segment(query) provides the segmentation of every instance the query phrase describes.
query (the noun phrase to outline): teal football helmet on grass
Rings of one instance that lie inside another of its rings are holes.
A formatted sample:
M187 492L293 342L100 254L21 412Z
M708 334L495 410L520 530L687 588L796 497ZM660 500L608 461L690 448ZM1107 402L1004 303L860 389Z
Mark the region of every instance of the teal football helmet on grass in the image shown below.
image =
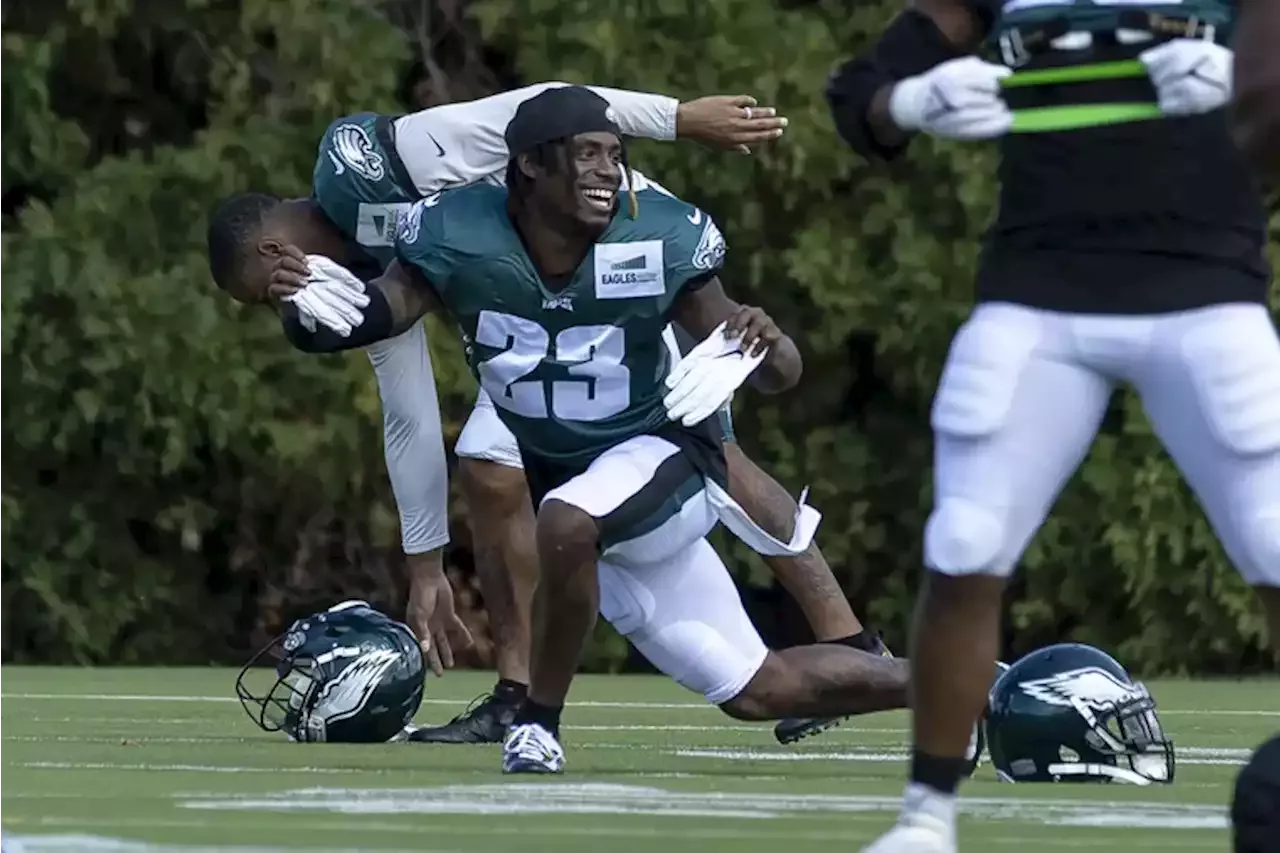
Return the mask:
M1165 735L1157 716L1155 701L1141 682L1133 681L1123 667L1105 652L1087 645L1069 643L1050 646L1024 656L1005 671L991 688L986 724L989 754L999 777L1005 781L1121 781L1142 785L1173 782L1175 768L1173 743Z
M353 599L298 621L254 656L239 673L235 692L254 723L267 732L282 731L293 741L363 743L387 742L399 736L421 706L425 669L417 638L407 626L361 602ZM271 680L266 691L256 691L248 684L260 674ZM262 663L273 667L263 674Z

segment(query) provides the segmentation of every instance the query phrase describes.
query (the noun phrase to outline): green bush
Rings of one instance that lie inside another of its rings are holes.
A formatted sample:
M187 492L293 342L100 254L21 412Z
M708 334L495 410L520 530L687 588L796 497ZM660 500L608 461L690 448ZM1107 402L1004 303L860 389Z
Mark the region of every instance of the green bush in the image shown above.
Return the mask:
M397 610L404 604L396 522L382 459L377 394L364 354L308 358L288 348L269 314L240 310L213 290L203 255L204 215L216 197L247 187L303 195L321 130L336 115L368 109L396 112L417 60L436 94L475 96L496 79L563 79L680 95L750 92L791 117L786 142L746 157L641 141L632 150L636 166L715 215L730 241L727 285L797 332L806 360L805 382L777 404L754 401L736 414L747 450L795 492L806 482L825 517L819 540L856 606L901 647L920 569L920 535L930 499L928 406L950 338L969 310L978 239L993 209L994 160L988 148L919 142L905 162L890 169L861 162L835 137L821 92L829 68L888 21L897 0L861 5L852 13L832 2L795 9L757 0L477 1L471 22L451 19L441 7L420 21L406 2L356 4L337 0L139 3L68 0L22 8L7 21L4 54L3 547L5 660L94 663L234 661L300 611L355 594ZM1010 596L1007 642L1011 654L1067 636L1103 645L1148 672L1235 672L1267 666L1262 620L1130 395L1124 395L1083 468L1028 553ZM448 439L455 435L475 393L451 334L432 326ZM465 506L457 503L451 564L458 584L469 585ZM743 584L769 583L759 559L720 536ZM602 629L588 663L599 670L623 666L624 645Z

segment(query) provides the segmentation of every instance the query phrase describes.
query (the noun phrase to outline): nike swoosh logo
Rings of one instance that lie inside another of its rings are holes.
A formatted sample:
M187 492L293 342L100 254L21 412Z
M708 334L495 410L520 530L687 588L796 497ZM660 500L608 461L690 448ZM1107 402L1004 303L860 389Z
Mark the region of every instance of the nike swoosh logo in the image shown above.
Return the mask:
M336 175L342 175L345 171L345 166L337 156L331 151L326 151L327 154L334 166Z
M687 215L686 218L695 226L701 222L702 216L700 209L695 208L693 212Z
M930 90L930 101L922 117L926 124L955 111L955 107L947 100L945 93L939 86L933 85Z
M436 139L433 135L428 132L427 135L435 145L437 149L437 155L443 157L445 154L445 150Z

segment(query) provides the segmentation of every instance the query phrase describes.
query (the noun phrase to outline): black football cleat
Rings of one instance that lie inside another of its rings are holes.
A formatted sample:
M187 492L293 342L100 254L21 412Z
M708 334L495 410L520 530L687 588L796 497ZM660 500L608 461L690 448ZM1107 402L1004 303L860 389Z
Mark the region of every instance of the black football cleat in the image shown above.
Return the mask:
M846 717L830 717L826 718L786 718L781 720L775 725L774 734L779 743L786 745L794 743L806 737L818 734L838 726ZM894 657L890 651L877 635L874 639L874 649L871 653L890 658Z
M463 713L441 726L417 728L408 734L407 741L422 743L473 744L499 744L503 742L520 704L499 699L492 694L485 694L472 702Z

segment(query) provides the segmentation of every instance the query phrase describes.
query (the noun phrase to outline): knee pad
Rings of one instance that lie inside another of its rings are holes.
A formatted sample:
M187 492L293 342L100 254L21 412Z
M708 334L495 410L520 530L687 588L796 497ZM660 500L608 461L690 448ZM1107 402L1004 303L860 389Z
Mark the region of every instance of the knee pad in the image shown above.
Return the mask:
M1001 565L999 561L1005 544L1005 525L1001 516L991 509L964 498L942 498L926 523L924 548L925 564L932 570L951 576L978 574L1006 576L1012 571L1012 565Z
M1257 456L1280 451L1280 342L1266 310L1259 305L1257 311L1231 306L1214 312L1215 321L1205 322L1191 331L1182 342L1182 353L1210 427L1224 446L1239 455Z
M931 411L931 424L936 431L960 438L977 438L994 434L1004 425L1014 401L1022 375L1040 339L1039 319L1027 309L1011 309L983 306L977 310L955 337L942 373Z
M705 539L674 558L644 567L623 567L603 558L598 564L601 614L656 668L686 688L703 695L711 704L721 705L741 693L764 664L769 651L747 616L729 573Z

